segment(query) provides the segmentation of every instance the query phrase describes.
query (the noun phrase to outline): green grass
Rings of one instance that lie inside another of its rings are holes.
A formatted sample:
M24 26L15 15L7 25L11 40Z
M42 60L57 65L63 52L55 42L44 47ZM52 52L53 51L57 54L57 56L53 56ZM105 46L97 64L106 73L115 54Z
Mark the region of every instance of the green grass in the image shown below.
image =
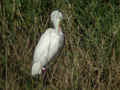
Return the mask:
M45 0L1 0L0 3L0 89L5 90L119 90L120 88L120 1L118 0L76 0ZM49 63L49 67L46 73L46 78L40 76L33 78L31 75L31 68L33 56L34 49L41 35L48 27L52 27L50 20L50 13L56 9L60 10L64 16L64 20L62 25L63 31L65 35L65 44L63 49L59 57L54 58L54 61Z

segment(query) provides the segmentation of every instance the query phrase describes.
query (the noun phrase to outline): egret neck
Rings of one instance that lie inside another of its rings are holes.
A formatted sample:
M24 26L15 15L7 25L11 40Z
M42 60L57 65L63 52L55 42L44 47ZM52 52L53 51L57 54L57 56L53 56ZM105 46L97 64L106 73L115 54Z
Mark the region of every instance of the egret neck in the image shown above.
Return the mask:
M59 32L61 31L60 22L60 20L58 19L52 24L54 24L54 28Z
M59 33L61 31L60 22L58 25L58 29L57 29Z

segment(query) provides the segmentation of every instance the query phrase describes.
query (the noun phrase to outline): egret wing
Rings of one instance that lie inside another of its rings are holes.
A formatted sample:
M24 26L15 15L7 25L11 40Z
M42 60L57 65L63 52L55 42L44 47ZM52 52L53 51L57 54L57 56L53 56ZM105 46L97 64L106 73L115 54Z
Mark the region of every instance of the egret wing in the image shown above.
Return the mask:
M34 58L34 62L36 62L40 61L42 65L43 64L46 64L47 62L46 63L47 59L48 51L49 47L50 37L50 32L48 29L41 37L35 49L34 55L33 60Z

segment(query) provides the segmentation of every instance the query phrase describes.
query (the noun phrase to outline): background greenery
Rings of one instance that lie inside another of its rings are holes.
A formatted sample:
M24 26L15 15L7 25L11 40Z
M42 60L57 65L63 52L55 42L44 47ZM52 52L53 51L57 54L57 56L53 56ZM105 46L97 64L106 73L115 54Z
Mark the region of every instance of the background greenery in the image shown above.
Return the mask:
M120 0L0 0L0 89L3 90L120 90ZM64 16L64 20L62 25L63 31L65 35L65 44L63 49L59 57L56 57L54 61L48 64L49 67L45 75L36 77L31 77L31 67L33 55L34 48L36 45L41 35L48 27L52 27L50 20L50 13L56 9L60 10Z

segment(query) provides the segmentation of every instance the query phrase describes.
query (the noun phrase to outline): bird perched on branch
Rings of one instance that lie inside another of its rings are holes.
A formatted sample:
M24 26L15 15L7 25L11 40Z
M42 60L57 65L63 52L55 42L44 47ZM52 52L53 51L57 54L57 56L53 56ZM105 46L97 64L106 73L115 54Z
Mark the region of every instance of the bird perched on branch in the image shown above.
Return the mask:
M43 73L41 72L46 70L45 69L44 66L56 55L59 50L63 45L64 41L64 35L60 26L60 22L62 21L63 17L62 13L60 11L56 10L52 12L51 15L51 20L53 24L54 28L48 28L42 35L36 47L35 48L33 59L32 70L32 74L33 76L39 74Z

